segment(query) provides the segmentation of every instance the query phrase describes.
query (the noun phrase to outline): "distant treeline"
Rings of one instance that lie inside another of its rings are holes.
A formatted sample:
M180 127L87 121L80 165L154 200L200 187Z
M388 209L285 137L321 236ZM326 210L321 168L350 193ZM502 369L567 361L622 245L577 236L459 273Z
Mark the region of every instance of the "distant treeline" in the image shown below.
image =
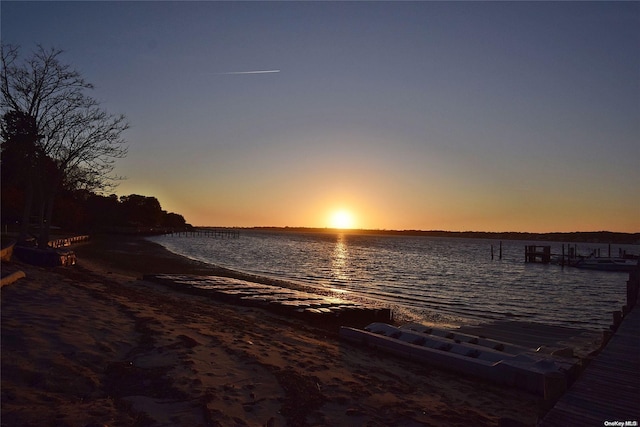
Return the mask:
M133 231L148 232L159 229L183 230L191 228L182 215L166 211L162 209L159 201L154 197L133 194L119 197L115 195L104 196L88 191L69 191L62 194L58 197L53 213L52 224L68 231L74 231L87 233L104 232L129 232ZM20 192L7 188L7 192L3 187L2 202L2 222L9 225L16 224L21 220L22 200L23 196Z
M334 232L339 231L358 234L398 235L413 236L468 238L508 240L546 241L569 242L602 243L625 244L640 244L640 233L628 233L603 231L591 232L563 232L541 233L515 232L488 232L466 231L458 232L454 231L434 230L425 231L421 230L339 230L323 228L285 227L281 228L277 227L255 227L252 229L263 230L303 232Z

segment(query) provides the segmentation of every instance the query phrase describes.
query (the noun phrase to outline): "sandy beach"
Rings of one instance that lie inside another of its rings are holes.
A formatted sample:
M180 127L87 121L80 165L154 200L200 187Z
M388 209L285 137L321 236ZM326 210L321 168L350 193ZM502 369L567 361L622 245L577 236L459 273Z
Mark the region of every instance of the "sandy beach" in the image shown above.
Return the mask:
M77 266L45 269L14 262L2 265L4 271L19 269L26 273L26 277L2 288L2 426L362 426L447 426L535 425L543 405L536 396L428 366L422 366L342 342L332 331L254 308L229 305L200 296L183 294L140 279L144 273L229 274L173 254L150 242L134 238L108 238L81 244L72 248L78 255Z

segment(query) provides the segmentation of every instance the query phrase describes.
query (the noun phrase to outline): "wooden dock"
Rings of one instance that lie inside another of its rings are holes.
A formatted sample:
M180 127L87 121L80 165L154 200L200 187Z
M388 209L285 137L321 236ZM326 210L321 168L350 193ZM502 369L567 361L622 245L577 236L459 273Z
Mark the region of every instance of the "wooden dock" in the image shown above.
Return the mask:
M207 237L224 239L227 238L239 238L240 232L236 229L193 229L195 230L172 231L165 233L172 236L185 237Z
M551 261L551 246L526 245L525 248L525 262L530 263L540 262L546 264Z
M574 266L582 260L586 258L593 258L598 259L602 257L602 252L601 248L591 250L587 255L579 254L577 244L562 244L562 248L561 253L555 254L551 252L551 245L525 245L525 263L538 263L547 264L551 263L558 264L562 266ZM624 259L637 259L636 255L629 254L621 248L618 248L618 253L617 258ZM609 243L606 258L612 258L611 244ZM493 252L493 245L491 245L491 258L494 259ZM500 260L502 255L502 248L500 245Z
M631 298L625 307L628 312L624 318L614 317L619 325L607 344L591 362L583 373L547 414L538 425L544 427L566 426L570 425L583 426L601 426L605 425L638 426L640 422L640 309L637 304L638 298L639 272L632 272L627 287Z

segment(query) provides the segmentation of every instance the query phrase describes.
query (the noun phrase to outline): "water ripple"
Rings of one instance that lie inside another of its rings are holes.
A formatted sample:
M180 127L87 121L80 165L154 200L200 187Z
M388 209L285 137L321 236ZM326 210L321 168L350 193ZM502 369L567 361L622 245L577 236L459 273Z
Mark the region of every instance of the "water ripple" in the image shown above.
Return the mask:
M152 239L172 251L201 261L258 275L276 277L326 289L339 289L356 298L366 297L389 305L406 316L419 320L457 323L493 319L514 319L536 321L569 326L579 325L595 329L606 328L611 321L611 311L618 310L625 302L627 274L589 271L552 265L524 264L524 246L530 242L513 241L503 242L503 260L490 260L490 248L494 241L478 239L443 238L341 234L246 231L237 239L215 239L204 237L159 236ZM638 253L638 246L620 246L630 253ZM553 253L560 253L560 243L551 243ZM593 245L584 252L597 248L604 249L606 245Z

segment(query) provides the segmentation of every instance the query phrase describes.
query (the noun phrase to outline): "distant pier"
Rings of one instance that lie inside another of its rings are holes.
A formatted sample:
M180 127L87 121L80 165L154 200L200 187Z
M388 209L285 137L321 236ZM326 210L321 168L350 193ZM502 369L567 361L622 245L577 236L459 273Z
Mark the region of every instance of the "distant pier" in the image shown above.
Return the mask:
M532 263L538 262L546 264L551 261L551 246L526 245L525 248L525 262Z
M166 234L171 236L184 237L207 237L224 239L239 238L240 234L239 230L235 229L196 229L194 230L172 231Z
M540 263L545 264L552 263L564 266L577 266L583 260L588 258L597 260L606 259L612 259L611 245L609 243L607 253L603 257L601 248L592 251L587 255L582 255L578 253L578 248L576 244L562 245L561 253L557 254L551 253L551 245L525 245L525 263ZM622 260L638 260L638 255L628 255L625 250L619 248L618 252L617 259ZM625 265L621 271L629 271L629 267ZM493 258L493 244L491 248L492 260Z

